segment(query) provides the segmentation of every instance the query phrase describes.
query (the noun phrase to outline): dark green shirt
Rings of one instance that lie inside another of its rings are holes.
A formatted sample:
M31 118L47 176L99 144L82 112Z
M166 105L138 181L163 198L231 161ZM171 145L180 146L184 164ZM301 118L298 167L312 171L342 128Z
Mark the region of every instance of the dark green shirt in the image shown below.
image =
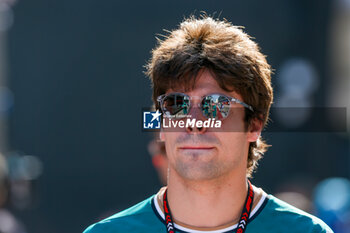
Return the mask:
M309 214L286 203L271 195L264 195L251 213L249 221L245 232L248 233L333 233L333 231L321 220L314 216ZM92 225L85 230L84 233L166 233L164 215L159 206L155 194L149 198L127 209L97 223ZM176 232L187 233L234 233L238 224L217 230L202 231L191 229L175 224L174 224Z

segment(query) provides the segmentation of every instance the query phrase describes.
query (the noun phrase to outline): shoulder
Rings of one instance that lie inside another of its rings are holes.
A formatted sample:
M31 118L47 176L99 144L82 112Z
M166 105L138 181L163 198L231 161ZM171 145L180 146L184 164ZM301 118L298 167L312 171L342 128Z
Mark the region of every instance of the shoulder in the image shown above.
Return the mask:
M147 225L154 222L156 226L159 222L153 211L151 203L154 196L153 196L129 208L100 221L88 227L83 233L107 233L130 232L142 232L136 229L150 230L150 229Z
M270 222L271 227L283 229L292 232L315 233L334 233L322 220L295 207L277 198L272 195L268 195L268 199L265 207L261 215L262 219L264 219L268 222Z

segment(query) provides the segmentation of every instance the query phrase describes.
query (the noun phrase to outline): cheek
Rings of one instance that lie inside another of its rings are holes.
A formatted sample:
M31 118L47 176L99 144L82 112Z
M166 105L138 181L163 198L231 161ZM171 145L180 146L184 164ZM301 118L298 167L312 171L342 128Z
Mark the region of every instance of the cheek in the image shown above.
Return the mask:
M222 129L224 132L233 133L242 133L246 131L245 126L244 119L245 113L243 108L233 107L231 107L230 111L229 116L222 121Z
M170 159L174 156L173 155L176 151L176 143L175 143L178 136L178 133L172 132L168 132L166 133L162 133L163 140L165 141L165 145L167 157Z
M222 142L223 147L222 148L224 155L227 156L234 157L244 155L248 147L248 145L246 133L242 132L233 132L229 133L224 133L227 134L220 137Z

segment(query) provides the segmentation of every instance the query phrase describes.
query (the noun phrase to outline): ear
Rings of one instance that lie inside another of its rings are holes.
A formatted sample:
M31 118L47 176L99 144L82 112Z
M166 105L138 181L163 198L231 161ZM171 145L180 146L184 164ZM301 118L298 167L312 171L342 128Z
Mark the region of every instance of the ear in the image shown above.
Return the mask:
M256 118L255 118L253 119L252 119L248 128L247 137L247 139L249 142L253 142L257 141L260 135L263 128L263 124L262 121Z

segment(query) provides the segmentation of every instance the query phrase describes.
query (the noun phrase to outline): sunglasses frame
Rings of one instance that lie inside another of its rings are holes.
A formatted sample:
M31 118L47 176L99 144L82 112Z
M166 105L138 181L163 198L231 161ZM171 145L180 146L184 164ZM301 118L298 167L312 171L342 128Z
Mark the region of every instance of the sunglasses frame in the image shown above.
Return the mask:
M191 100L196 98L200 98L201 100L199 104L198 102L198 107L202 108L202 106L201 106L204 99L209 96L217 95L225 97L230 101L230 106L228 107L231 107L231 102L237 103L248 109L253 112L255 112L254 111L253 107L241 101L236 98L225 95L224 94L216 93L209 94L202 97L192 96L190 96L184 93L176 92L171 92L173 93L163 94L157 97L157 100L162 111L164 113L166 112L164 108L163 107L164 99L169 96L172 95L179 95L188 97L189 101L189 112L192 106L191 102ZM206 115L205 117L207 118Z

